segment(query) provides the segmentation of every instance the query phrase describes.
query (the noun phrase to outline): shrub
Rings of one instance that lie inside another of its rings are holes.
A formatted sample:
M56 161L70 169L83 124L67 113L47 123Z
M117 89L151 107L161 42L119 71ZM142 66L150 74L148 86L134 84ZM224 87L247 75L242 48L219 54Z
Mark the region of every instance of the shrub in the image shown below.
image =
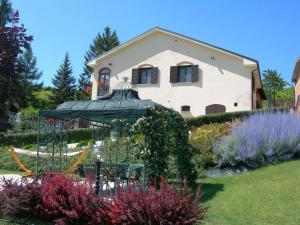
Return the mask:
M204 125L192 131L191 135L190 136L190 143L193 148L193 158L192 158L195 165L195 167L197 171L198 177L200 177L204 175L204 169L210 166L216 165L215 164L216 156L214 152L213 151L213 142L220 137L228 134L230 130L231 123L224 123L220 124L214 124Z
M199 200L200 196L198 191L196 198L194 199L191 194L186 191L183 193L178 192L175 187L166 185L165 179L162 179L161 188L160 192L154 188L144 189L140 187L136 190L132 187L130 187L126 190L119 190L113 198L108 210L108 214L110 218L110 223L114 225L121 225L125 224L129 225L146 224L156 225L178 224L183 225L196 224L197 218L201 218L205 210L199 207Z
M264 164L290 159L300 152L300 118L293 114L281 112L272 113L270 112L256 114L251 116L239 125L233 126L231 134L222 138L214 143L214 150L220 159L220 164L229 164L233 166L239 164L244 164L250 167L257 167Z
M19 147L30 144L36 144L37 140L37 132L31 132L29 133L25 133L5 134L1 136L0 137L0 145L12 145L18 147ZM88 128L79 128L77 129L72 129L68 130L68 142L78 142L83 140L87 140L91 139L92 135L92 129ZM41 136L45 136L45 133L41 133Z
M41 188L42 196L41 201L42 207L42 211L45 216L51 219L55 222L59 224L97 224L104 221L105 214L102 213L105 207L105 204L102 198L96 195L90 183L80 183L75 181L71 178L63 175L56 175L52 177L48 176L42 181Z
M20 181L14 181L10 179L2 179L0 182L2 182L2 189L0 192L0 213L9 215L22 216L27 216L29 212L29 214L35 216L39 216L40 205L41 201L41 188L36 182L30 181L25 178Z
M251 115L262 112L271 112L275 111L286 112L289 110L286 108L271 108L269 109L264 109L248 111L244 111L232 112L222 113L207 115L200 116L196 117L186 118L186 121L189 127L198 127L206 124L217 123L231 122L236 119L242 119Z
M9 180L4 180L4 186L0 193L0 198L1 202L0 213L15 216L22 215L20 216L33 215L41 219L50 220L56 224L101 224L107 215L105 209L106 205L101 197L97 196L89 183L83 182L78 182L71 178L60 174L57 174L52 176L48 175L43 178L41 182L29 181L26 178L21 180L20 184Z

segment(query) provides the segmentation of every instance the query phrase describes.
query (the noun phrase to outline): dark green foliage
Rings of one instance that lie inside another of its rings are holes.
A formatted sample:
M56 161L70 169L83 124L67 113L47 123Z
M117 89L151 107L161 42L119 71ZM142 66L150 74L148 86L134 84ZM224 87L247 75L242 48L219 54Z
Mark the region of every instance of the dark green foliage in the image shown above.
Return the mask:
M25 133L9 134L5 134L1 136L0 137L0 145L12 145L16 147L21 147L25 145L31 144L35 144L37 141L37 132L32 132L30 133ZM92 129L86 128L81 128L77 129L73 129L68 131L68 142L70 143L75 142L79 142L85 140L89 140L92 136ZM43 138L45 134L41 133L41 135Z
M93 71L93 69L88 66L87 67L87 62L94 58L115 47L119 45L120 43L117 36L116 31L111 32L111 30L109 27L105 27L102 36L99 32L97 35L90 46L90 48L86 53L84 57L85 62L82 74L80 74L79 85L79 97L84 99L88 99L89 97L85 92L85 88L90 85L90 78Z
M6 131L9 127L8 122L8 111L16 111L18 108L18 104L20 104L20 97L23 93L22 94L18 88L20 86L18 85L21 78L21 73L23 72L23 68L18 65L18 56L23 52L24 48L28 48L32 37L27 35L24 26L19 24L19 16L18 12L14 12L11 7L11 3L6 0L1 0L0 3L0 71L0 132Z
M12 21L12 16L13 12L11 4L9 0L0 0L0 29L5 27L6 25Z
M22 68L22 72L20 74L19 87L19 91L22 92L22 99L18 102L20 102L20 105L23 109L23 107L34 106L36 101L37 101L34 92L42 89L43 83L38 83L38 81L41 77L42 76L42 72L38 70L36 66L37 60L35 56L33 55L32 50L33 49L29 48L25 50L23 54L19 56L18 61L19 67Z
M76 87L75 82L75 78L73 77L71 65L68 53L65 56L63 64L61 65L56 74L52 80L52 84L54 85L53 94L53 96L51 96L52 101L57 105L62 103L66 101L69 101L74 100L75 90Z
M192 182L195 178L195 172L194 167L191 161L192 156L191 153L191 149L188 143L188 131L186 123L180 114L174 111L166 111L157 108L149 110L149 115L138 120L134 127L134 132L144 135L144 143L140 147L140 153L142 158L145 162L148 169L148 174L150 178L159 180L161 175L170 177L170 170L173 177L175 172L171 170L174 168L174 160L176 165L177 170L175 173L182 178L186 175ZM169 167L170 159L173 163L170 164L172 168Z
M215 114L199 116L198 117L186 118L187 123L190 128L194 127L198 127L206 124L217 123L231 122L236 119L241 119L250 115L261 112L278 111L288 111L288 109L286 108L268 108L270 109L265 109L248 111L244 111L232 112Z
M294 88L285 88L276 92L276 99L279 100L293 100L294 96Z
M263 72L263 81L264 89L267 95L268 96L274 99L272 100L275 101L276 93L278 91L283 89L288 83L282 78L281 74L276 71L277 70L268 69Z

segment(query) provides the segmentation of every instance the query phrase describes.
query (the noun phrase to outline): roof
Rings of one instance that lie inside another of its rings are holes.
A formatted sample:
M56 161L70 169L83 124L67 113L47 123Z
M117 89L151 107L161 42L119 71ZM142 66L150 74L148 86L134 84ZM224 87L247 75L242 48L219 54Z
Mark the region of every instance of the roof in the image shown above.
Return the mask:
M232 56L237 57L242 59L246 59L258 64L257 60L229 50L201 41L197 39L168 30L163 28L157 27L155 27L149 30L118 46L90 60L87 64L91 67L98 61L107 57L113 54L142 39L154 33L158 32L166 34L179 38L183 39L187 41L192 42L199 45L208 47L223 53L228 54Z
M150 100L141 100L138 95L138 92L132 89L116 89L109 95L103 98L97 100L77 101L69 101L64 103L60 105L54 110L44 110L40 111L40 116L44 117L59 118L79 118L92 121L98 122L102 122L118 118L131 119L136 119L147 114L149 108L159 107L162 109L170 110L165 107L161 105Z
M300 74L300 57L298 57L298 58L295 65L292 77L292 81L296 83L298 81Z

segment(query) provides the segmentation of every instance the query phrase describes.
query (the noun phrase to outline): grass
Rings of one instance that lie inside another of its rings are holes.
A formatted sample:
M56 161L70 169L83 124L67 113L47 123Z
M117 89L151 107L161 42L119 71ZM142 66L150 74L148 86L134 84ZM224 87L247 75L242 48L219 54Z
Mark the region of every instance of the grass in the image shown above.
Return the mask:
M299 212L300 204L300 160L296 160L274 165L268 166L243 174L232 176L206 179L203 186L204 195L202 201L204 206L209 207L208 211L204 220L204 224L209 225L235 225L239 224L256 225L279 225L286 224L293 225L300 224L300 216Z
M21 174L21 172L12 170L0 169L0 174Z

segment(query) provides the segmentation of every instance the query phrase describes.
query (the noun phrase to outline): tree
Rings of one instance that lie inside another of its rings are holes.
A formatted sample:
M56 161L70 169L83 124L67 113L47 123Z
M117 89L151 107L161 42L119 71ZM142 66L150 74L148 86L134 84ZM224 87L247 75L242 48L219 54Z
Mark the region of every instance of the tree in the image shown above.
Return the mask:
M0 0L0 28L4 28L8 23L12 22L12 16L13 12L11 4L8 0Z
M268 69L263 72L263 80L264 90L265 90L267 95L273 97L273 101L275 101L276 93L276 91L282 90L288 84L282 77L280 73L279 73L275 70Z
M111 32L111 30L109 27L105 27L103 32L102 34L98 33L96 37L90 46L90 48L86 53L84 57L85 62L84 65L83 71L80 75L79 82L78 81L79 85L80 98L86 99L90 97L85 93L85 91L86 87L90 85L90 78L93 71L88 65L87 67L87 62L101 54L112 49L113 48L119 45L120 43L117 36L116 31Z
M11 3L7 0L0 0L0 68L0 132L6 131L9 126L8 119L8 110L16 110L17 106L20 102L20 98L21 94L18 88L18 83L22 69L18 64L18 56L22 53L24 48L28 48L30 43L33 37L26 34L26 30L24 26L19 24L19 15L18 11L13 11L11 7Z
M52 80L52 84L54 85L53 94L51 98L54 104L60 104L66 101L73 100L74 100L75 88L76 90L75 80L74 76L72 74L72 70L70 61L68 53L66 53L63 63L58 69L56 74Z
M37 100L34 94L34 92L41 90L43 83L38 83L38 81L41 77L42 76L42 72L36 67L37 60L35 56L33 55L32 50L33 49L29 48L25 50L23 54L19 56L18 61L19 67L23 68L22 69L20 83L20 89L22 93L23 99L23 100L20 105L21 107L25 107L34 106L34 105Z

